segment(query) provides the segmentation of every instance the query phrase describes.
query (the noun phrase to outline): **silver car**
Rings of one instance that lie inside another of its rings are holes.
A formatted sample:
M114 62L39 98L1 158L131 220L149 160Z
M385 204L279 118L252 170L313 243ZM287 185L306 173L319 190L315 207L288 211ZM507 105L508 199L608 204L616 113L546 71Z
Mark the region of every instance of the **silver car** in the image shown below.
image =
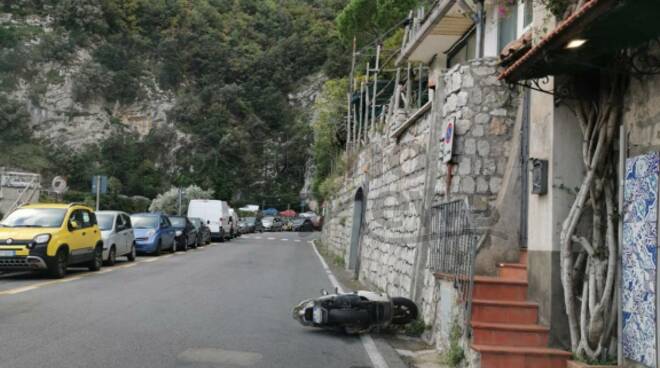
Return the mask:
M98 224L101 231L104 246L103 253L103 259L109 265L115 265L117 257L126 256L132 263L136 258L136 252L134 235L130 217L129 215L123 212L115 211L98 211L96 214Z

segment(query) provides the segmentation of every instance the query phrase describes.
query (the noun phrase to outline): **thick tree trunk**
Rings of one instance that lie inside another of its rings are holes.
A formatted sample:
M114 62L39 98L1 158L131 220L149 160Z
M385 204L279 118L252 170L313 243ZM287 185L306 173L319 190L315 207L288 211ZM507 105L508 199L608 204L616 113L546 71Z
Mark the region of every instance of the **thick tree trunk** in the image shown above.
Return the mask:
M583 157L585 168L585 176L568 214L563 223L560 235L561 275L566 312L568 318L572 349L577 355L594 359L602 358L608 350L617 321L615 284L617 271L617 212L615 195L617 186L616 166L614 150L618 123L622 109L621 97L623 93L624 79L621 75L603 75L600 80L600 88L594 97L578 101L576 112L583 136ZM574 244L582 249L574 262ZM578 229L583 227L588 224L592 227L584 234ZM584 219L585 215L591 216L590 220Z

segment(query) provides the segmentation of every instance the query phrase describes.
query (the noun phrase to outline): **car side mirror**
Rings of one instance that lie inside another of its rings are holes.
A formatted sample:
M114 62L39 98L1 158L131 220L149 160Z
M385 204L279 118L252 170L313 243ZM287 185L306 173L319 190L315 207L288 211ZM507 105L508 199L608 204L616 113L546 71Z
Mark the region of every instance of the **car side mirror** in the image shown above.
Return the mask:
M321 289L321 295L324 296L328 295L328 294L327 290L323 289Z
M75 230L77 230L81 228L80 224L75 220L71 220L69 223L69 226L72 231Z
M210 223L210 220L207 220L207 224L210 225L211 221Z

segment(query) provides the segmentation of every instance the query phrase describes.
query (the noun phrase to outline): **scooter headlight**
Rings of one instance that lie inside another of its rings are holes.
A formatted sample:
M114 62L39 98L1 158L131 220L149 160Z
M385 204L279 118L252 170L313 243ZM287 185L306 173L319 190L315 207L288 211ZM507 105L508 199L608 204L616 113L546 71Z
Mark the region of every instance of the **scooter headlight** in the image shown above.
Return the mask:
M321 307L317 306L316 305L313 309L313 319L314 323L318 324L322 324L323 322L323 311Z

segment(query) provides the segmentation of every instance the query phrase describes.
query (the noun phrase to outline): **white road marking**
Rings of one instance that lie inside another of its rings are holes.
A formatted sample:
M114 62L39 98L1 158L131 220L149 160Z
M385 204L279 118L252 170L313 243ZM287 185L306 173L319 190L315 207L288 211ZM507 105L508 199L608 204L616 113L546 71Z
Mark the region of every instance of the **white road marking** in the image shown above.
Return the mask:
M266 239L268 240L273 240L277 239L273 237L269 237L269 238Z
M157 261L161 259L160 257L152 257L154 258L149 258L142 261L139 262L141 263L148 263Z
M262 360L263 358L262 354L252 352L234 351L226 350L215 348L197 348L195 349L188 349L177 356L178 360L191 363L203 363L217 365L227 365L248 367L256 364Z
M301 242L301 240L293 240L296 242Z
M374 368L390 368L375 344L370 335L363 334L361 336L361 340L368 356L372 363ZM342 286L338 281L319 252L314 242L313 241L309 241L321 263L331 283L341 294L345 291Z
M255 237L255 239L262 239L262 237L258 236L259 237Z
M280 240L282 241L287 241L290 239L284 238L282 239Z

